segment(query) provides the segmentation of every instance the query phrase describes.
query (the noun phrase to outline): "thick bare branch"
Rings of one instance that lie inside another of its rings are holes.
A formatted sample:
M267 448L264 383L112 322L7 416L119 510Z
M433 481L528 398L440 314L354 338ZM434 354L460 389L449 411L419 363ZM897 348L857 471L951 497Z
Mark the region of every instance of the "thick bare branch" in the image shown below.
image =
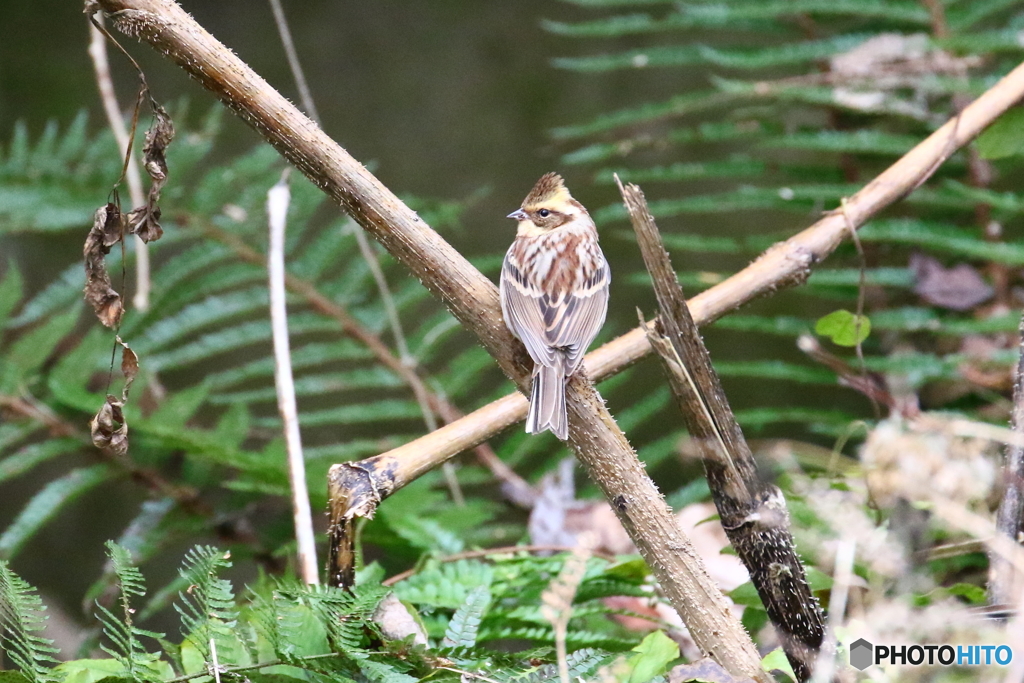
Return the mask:
M170 0L103 0L100 4L120 31L146 40L186 70L252 126L302 172L326 192L447 305L456 317L473 333L522 392L529 388L530 366L525 350L506 328L501 318L497 288L344 150ZM732 673L767 681L751 639L728 610L725 601L633 451L584 373L577 373L567 386L571 446L597 481L672 602L690 628L696 643Z
M819 657L825 635L823 614L807 583L805 571L794 547L784 495L777 487L759 480L753 455L736 420L684 298L683 291L641 189L635 185L618 184L637 237L643 260L651 277L659 308L658 323L647 334L662 362L663 368L688 430L698 448L722 525L760 596L799 681L809 681Z

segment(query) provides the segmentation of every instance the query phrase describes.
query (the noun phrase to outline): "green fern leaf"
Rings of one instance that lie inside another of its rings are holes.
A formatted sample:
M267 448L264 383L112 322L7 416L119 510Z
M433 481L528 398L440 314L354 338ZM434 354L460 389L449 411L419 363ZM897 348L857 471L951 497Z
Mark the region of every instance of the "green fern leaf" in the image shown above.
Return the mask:
M173 605L181 617L183 635L201 655L205 661L210 662L210 640L215 638L219 641L230 641L238 615L230 582L217 576L219 572L231 566L227 554L211 546L197 546L187 553L180 575L188 584L188 589L179 593L179 602Z
M457 610L450 621L441 645L448 647L469 649L475 646L478 631L483 617L491 600L491 595L486 585L479 585L468 594L465 602Z
M45 608L34 589L20 577L12 571L8 562L0 560L0 640L7 655L31 683L47 683L60 681L60 676L50 667L58 661L53 656L60 651L53 646L54 642L41 636L45 623Z

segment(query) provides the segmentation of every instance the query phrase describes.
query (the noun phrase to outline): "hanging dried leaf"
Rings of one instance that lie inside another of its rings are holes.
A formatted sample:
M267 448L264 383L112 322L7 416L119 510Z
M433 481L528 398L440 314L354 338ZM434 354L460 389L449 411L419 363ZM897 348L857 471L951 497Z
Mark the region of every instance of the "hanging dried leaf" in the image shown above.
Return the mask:
M105 263L105 255L109 253L111 247L119 242L123 233L123 215L115 204L109 203L96 211L93 225L88 235L83 249L86 275L85 299L92 307L99 320L107 327L114 328L119 325L124 310L121 297L112 287Z
M969 310L992 297L994 293L993 289L974 268L966 264L960 264L947 269L936 258L915 252L910 258L909 267L914 273L915 279L914 292L927 302L934 305L957 311Z
M128 448L128 426L123 414L123 407L127 401L129 390L139 370L138 355L117 335L116 340L122 347L121 370L125 378L125 383L120 401L108 393L105 403L90 422L92 440L95 446L118 455L126 455Z
M158 239L164 234L159 222L161 212L158 203L163 186L166 181L168 170L166 158L166 149L173 139L175 133L172 121L164 108L152 102L154 121L147 133L144 149L144 166L152 181L145 206L135 208L128 215L129 229L147 243Z
M105 403L90 422L92 440L95 446L121 456L126 455L128 448L128 427L123 415L123 402L117 400L113 395L107 395Z
M122 357L121 370L126 380L122 395L122 402L126 402L129 390L138 372L139 368L138 358L134 351L117 335L116 340L122 347Z
M169 115L163 107L154 103L153 108L154 121L147 133L144 149L144 164L147 172L155 183L160 183L160 188L167 177L166 149L174 138L175 132L172 120Z
M128 214L127 219L130 231L138 236L146 243L158 240L164 233L159 221L161 213L159 207L152 204L148 204L133 210Z

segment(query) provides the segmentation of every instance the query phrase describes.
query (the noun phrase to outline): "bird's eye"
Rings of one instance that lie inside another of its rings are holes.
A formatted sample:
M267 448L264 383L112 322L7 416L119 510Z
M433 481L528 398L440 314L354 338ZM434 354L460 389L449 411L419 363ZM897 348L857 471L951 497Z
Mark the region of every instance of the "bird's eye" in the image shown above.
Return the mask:
M538 215L542 217L547 217L552 213L547 209L541 209L538 211Z

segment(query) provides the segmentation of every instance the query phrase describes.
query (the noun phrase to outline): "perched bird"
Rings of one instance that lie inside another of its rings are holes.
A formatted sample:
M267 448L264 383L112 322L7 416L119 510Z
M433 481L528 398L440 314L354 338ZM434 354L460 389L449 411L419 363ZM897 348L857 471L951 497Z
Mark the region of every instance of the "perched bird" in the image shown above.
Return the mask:
M505 256L500 281L502 310L506 324L512 333L523 342L535 364L526 432L535 434L550 429L559 439L566 440L568 433L564 384L581 366L584 354L605 321L609 295L610 271L599 245L596 227L587 210L571 196L559 174L548 173L539 180L518 209L507 216L518 221L516 238Z

